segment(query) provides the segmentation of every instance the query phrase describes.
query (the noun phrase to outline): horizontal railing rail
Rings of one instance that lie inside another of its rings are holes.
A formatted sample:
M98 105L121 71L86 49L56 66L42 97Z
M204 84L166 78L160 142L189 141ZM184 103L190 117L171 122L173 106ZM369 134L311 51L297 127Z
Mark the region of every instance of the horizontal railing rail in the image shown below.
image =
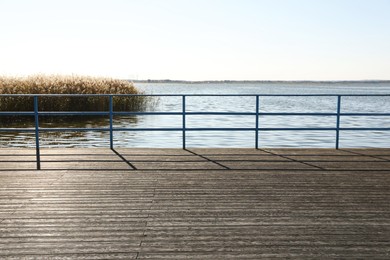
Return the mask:
M123 131L178 131L182 132L182 148L186 149L186 132L207 131L247 131L255 133L254 145L257 150L259 147L259 135L260 131L335 131L335 148L339 150L340 136L340 131L390 131L390 127L341 127L341 117L390 117L390 113L380 113L376 112L368 113L345 113L341 112L341 105L342 97L390 97L390 94L350 94L346 95L330 94L243 94L143 94L122 94L118 95L114 94L0 94L0 98L5 97L33 97L33 111L0 111L0 120L2 116L34 116L34 128L0 128L0 132L35 132L35 141L37 169L41 169L40 162L40 145L39 134L42 132L75 132L92 131L109 132L110 138L110 148L114 150L114 145L113 138L114 132ZM316 113L310 112L260 112L260 97L336 97L336 112L320 112ZM187 97L254 97L255 111L249 112L224 112L202 111L187 111L186 101ZM164 112L152 111L148 112L126 111L114 111L113 107L114 97L128 97L131 96L166 97L181 97L181 111L173 111ZM108 111L39 111L39 97L105 97L109 99ZM301 116L324 117L336 117L336 122L334 127L260 127L260 123L259 118L262 116ZM181 116L181 127L155 127L139 128L115 127L113 123L114 116L133 116L135 115L170 115ZM40 127L38 118L46 116L109 116L109 123L107 127L83 128L76 128L68 127L55 128ZM194 116L192 115L205 116L203 115L226 116L252 116L255 118L253 127L187 127L187 116Z

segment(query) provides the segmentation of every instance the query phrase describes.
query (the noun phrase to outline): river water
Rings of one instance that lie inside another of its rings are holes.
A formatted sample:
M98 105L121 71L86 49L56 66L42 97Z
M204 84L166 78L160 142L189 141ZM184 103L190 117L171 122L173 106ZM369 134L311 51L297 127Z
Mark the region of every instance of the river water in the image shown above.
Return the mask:
M390 83L198 83L194 84L172 83L139 83L135 85L148 94L390 94ZM318 147L331 148L335 146L335 131L265 131L259 133L259 147ZM337 109L337 97L260 97L260 112L313 112L334 113ZM132 132L114 132L114 146L119 147L157 147L178 148L182 147L182 132L148 132L134 131ZM255 97L186 97L186 110L194 112L255 112L256 101ZM186 147L255 147L255 133L239 131L231 132L192 132L187 132ZM71 133L41 133L41 146L46 147L109 147L109 134L104 132L83 132ZM259 121L260 127L336 127L336 117L290 116L260 116ZM255 127L255 116L235 116L187 115L186 127L206 128L208 127L231 128ZM340 147L390 147L390 131L341 131L340 136ZM159 128L166 127L179 129L182 125L182 116L177 116L146 115L130 117L114 117L114 127L138 128L154 127ZM341 112L376 113L390 113L390 97L342 97ZM340 127L390 127L390 117L372 117L341 117ZM34 147L34 133L0 133L0 147ZM182 108L181 97L159 97L153 110L165 112L180 112ZM86 120L81 127L107 127L108 119ZM50 127L80 127L79 122L59 126L55 125Z

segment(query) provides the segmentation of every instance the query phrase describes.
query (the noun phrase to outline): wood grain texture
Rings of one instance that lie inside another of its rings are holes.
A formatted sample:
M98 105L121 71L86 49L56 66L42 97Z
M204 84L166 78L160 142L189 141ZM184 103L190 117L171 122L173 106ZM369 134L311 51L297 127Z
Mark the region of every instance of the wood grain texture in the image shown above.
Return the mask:
M267 149L263 150L245 149L118 149L114 151L107 149L42 149L42 171L35 171L34 150L24 149L0 149L0 259L260 259L264 258L327 259L390 259L390 149Z

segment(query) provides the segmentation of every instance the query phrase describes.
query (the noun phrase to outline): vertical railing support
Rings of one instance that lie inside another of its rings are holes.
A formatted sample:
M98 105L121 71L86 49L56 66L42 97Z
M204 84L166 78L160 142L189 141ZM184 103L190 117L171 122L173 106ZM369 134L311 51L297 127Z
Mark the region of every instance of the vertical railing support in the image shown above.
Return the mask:
M113 149L113 97L111 94L109 97L109 115L110 127L109 131L110 129L110 149Z
M38 96L34 96L34 108L35 126L35 137L36 155L36 162L37 170L41 170L40 152L39 135L39 119L38 100Z
M335 148L338 149L339 149L339 143L340 127L340 119L341 103L341 97L342 96L338 95L337 102L337 112L336 129L336 141Z
M184 94L182 97L182 145L183 149L186 149L186 97Z
M256 119L255 123L256 121L255 138L255 148L258 149L259 147L259 97L257 94L256 99Z

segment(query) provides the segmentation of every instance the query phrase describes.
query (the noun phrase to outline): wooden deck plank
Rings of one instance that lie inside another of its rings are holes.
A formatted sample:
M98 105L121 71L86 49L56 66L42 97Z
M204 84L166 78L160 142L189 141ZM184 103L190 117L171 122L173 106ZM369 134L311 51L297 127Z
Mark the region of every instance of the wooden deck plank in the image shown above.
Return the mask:
M115 149L42 149L42 171L35 171L34 149L0 149L0 259L248 259L271 258L345 258L388 259L390 255L390 149L266 149L262 150L246 149Z

